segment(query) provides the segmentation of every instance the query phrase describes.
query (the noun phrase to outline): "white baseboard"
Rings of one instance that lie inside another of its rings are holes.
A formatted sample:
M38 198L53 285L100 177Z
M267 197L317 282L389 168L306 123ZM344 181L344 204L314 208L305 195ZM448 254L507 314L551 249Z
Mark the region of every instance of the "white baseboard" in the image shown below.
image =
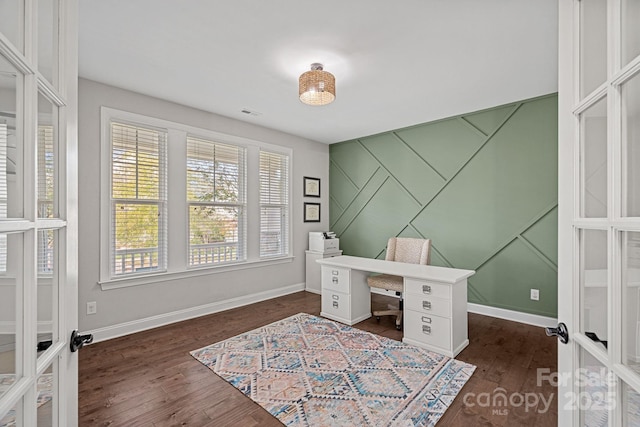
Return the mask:
M82 334L91 333L94 337L94 343L103 341L162 326L202 316L219 312L278 297L305 290L304 283L300 283L258 293L229 299L186 309L176 311L132 321L88 331L82 332Z
M556 327L558 322L556 318L554 318L526 313L505 309L472 303L468 303L468 312L478 314L494 317L526 324L543 327Z
M15 335L16 325L16 321L0 321L0 335ZM37 333L52 333L53 322L51 321L37 321Z
M305 291L316 294L321 295L321 291L319 290L309 288L305 288Z

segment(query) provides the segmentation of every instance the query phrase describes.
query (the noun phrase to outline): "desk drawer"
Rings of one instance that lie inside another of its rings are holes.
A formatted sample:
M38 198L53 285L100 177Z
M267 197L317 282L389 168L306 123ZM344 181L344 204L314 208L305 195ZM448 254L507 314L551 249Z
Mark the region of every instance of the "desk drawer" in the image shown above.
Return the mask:
M350 292L350 270L348 269L330 266L322 266L322 288L348 293Z
M336 292L324 289L322 292L322 312L342 319L350 319L350 295L339 292Z
M451 316L451 301L447 299L414 294L408 294L404 296L404 303L405 309L423 313L423 314L440 316L450 318Z
M404 312L404 332L406 337L422 343L428 344L449 350L451 346L451 323L450 319L437 316L423 314L423 313L408 310Z
M420 280L407 278L405 281L405 288L407 293L415 294L446 299L450 299L450 290L451 286L440 283L436 283Z

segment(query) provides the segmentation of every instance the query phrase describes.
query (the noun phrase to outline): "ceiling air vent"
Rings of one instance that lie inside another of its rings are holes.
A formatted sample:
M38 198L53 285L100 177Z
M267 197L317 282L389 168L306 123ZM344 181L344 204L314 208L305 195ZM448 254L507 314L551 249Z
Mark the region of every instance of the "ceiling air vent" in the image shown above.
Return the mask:
M252 111L248 109L243 109L240 111L244 114L254 116L259 116L263 114L261 113L256 111Z

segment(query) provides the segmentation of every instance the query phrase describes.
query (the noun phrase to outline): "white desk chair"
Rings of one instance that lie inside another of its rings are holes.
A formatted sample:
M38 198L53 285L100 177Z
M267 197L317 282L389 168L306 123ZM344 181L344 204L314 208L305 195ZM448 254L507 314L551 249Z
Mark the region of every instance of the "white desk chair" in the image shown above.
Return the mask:
M430 239L424 239L393 237L388 240L385 260L392 261L427 265L430 261L430 255L431 243ZM403 311L403 301L402 297L403 287L403 278L399 276L395 276L387 274L369 276L367 280L369 286L373 288L379 288L396 292L400 297L399 305L397 308L390 305L388 310L377 311L373 311L373 315L380 321L380 316L387 315L391 315L396 316L396 329L401 330Z

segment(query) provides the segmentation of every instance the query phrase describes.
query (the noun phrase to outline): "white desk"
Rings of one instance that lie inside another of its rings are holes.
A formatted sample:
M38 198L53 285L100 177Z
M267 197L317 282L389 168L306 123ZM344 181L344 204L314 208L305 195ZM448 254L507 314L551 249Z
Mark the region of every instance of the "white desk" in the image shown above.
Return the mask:
M328 318L350 325L354 324L371 317L371 307L370 290L366 280L370 273L383 273L404 277L404 311L403 315L404 333L403 342L422 347L448 356L453 358L468 345L467 306L467 278L473 275L475 271L434 266L413 264L349 256L339 256L317 260L321 266L322 304L321 315Z

